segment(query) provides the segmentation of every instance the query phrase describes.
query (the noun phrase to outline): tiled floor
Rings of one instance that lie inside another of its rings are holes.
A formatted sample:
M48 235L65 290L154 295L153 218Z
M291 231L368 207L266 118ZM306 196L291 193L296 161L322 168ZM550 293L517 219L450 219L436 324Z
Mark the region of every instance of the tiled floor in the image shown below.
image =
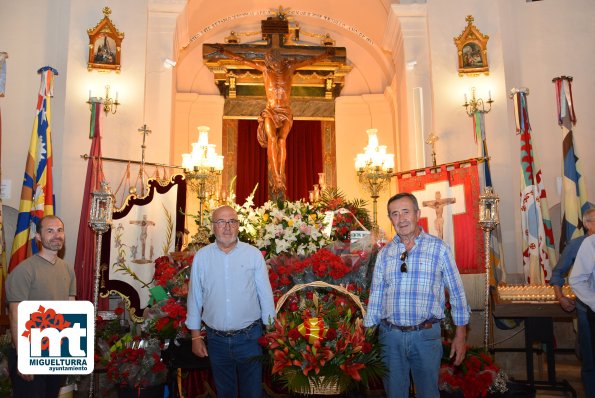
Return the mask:
M580 364L575 354L556 354L556 377L557 381L566 380L575 390L579 398L586 398L580 378ZM563 391L550 391L542 389L537 389L535 397L538 398L563 397L572 397L572 393ZM536 365L535 378L539 380L547 380L547 367L544 359L544 363ZM513 376L517 376L518 378L525 377L524 373L523 375L510 375Z

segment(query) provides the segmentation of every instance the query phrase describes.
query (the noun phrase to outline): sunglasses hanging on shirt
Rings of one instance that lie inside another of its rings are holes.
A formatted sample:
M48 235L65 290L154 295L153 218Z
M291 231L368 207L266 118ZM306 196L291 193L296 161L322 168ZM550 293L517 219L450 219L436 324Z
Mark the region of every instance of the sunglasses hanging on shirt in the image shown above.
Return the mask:
M402 262L400 269L401 272L403 273L407 273L407 265L405 261L406 261L408 254L409 253L405 250L400 256L400 259Z

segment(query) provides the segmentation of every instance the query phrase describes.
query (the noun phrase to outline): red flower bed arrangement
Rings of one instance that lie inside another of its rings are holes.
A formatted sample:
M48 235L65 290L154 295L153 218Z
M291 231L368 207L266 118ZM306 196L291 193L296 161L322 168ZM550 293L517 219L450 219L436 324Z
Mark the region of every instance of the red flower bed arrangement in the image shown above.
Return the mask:
M140 328L146 336L156 337L162 340L173 339L186 336L188 332L185 323L187 312L186 304L190 272L194 254L190 252L184 252L157 258L155 262L154 287L150 289L153 302L150 308L145 311L144 316L145 320Z
M119 343L115 345L106 367L108 379L117 385L137 388L157 385L165 383L167 374L167 369L160 356L160 342L157 340L152 340L142 341L134 340L128 343L122 343L122 339Z
M452 365L452 361L448 358L450 351L450 344L444 340L443 345L444 353L440 370L439 381L440 389L451 393L460 390L464 398L470 398L485 397L490 393L501 393L507 391L507 377L494 362L493 357L482 349L469 347L468 346L465 358L462 364L456 367Z
M445 315L443 322L443 331L445 339L443 342L443 354L440 371L439 380L439 389L446 392L455 394L460 393L465 398L470 398L485 397L492 393L505 393L508 389L508 378L505 372L500 369L495 363L492 355L481 348L473 347L467 347L465 358L459 366L454 366L449 358L450 352L450 342L453 338L455 334L455 326L452 318L451 307L449 300L448 292L446 292Z
M269 266L269 277L276 301L293 286L318 280L332 284L346 286L350 292L356 294L364 303L367 299L365 286L369 285L372 272L368 272L368 267L373 265L377 249L372 243L370 238L365 238L354 245L337 241L325 247L320 249L310 256L303 258L297 256L285 255L275 256L266 261Z

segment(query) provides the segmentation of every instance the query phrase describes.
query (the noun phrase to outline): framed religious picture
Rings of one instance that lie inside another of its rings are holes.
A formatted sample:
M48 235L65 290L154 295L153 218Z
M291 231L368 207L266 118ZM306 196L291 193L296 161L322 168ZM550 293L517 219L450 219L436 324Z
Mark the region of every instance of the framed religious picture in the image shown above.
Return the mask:
M124 37L124 33L118 31L110 19L111 9L105 6L103 10L104 18L93 28L89 28L87 31L89 38L88 70L114 70L119 73L121 67L121 44Z
M134 193L126 199L123 206L112 213L112 229L104 234L104 238L109 244L102 244L101 265L100 294L102 298L114 294L121 296L129 310L130 317L135 321L140 321L144 310L149 304L155 269L155 260L180 249L184 232L186 189L186 181L183 175L173 175L169 180L152 179L148 180L148 193L143 197L137 197Z
M470 15L466 17L467 25L464 31L458 37L453 38L457 48L458 58L458 67L459 77L467 74L476 76L482 73L489 76L489 68L487 54L487 44L489 36L482 34L479 30L473 23L474 17Z

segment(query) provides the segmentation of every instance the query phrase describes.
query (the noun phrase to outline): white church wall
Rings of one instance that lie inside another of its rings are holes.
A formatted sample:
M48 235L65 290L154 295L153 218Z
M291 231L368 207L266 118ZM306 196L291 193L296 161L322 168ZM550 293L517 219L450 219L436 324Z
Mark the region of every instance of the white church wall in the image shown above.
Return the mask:
M489 89L495 101L491 112L486 115L486 128L494 185L501 199L502 228L508 272L522 272L519 203L520 142L514 130L514 112L511 101L507 96L511 87L530 87L529 113L533 131L533 145L534 153L542 169L550 208L561 200L556 190L556 179L561 169L561 136L556 120L555 92L551 79L562 74L575 76L573 92L578 121L576 143L585 173L595 169L592 157L586 158L588 145L593 139L594 116L585 109L589 103L587 88L593 85L593 77L589 70L589 49L594 48L589 38L593 36L592 20L595 14L595 6L584 0L569 7L562 1L528 3L522 2L492 2L459 0L450 2L428 1L428 19L431 48L435 130L440 138L437 149L439 163L465 159L476 155L472 132L472 120L462 111L463 96L473 86L477 87L478 96L485 98ZM452 40L464 30L466 15L475 16L474 24L485 34L491 36L487 46L490 76L470 77L458 77L457 72L456 48ZM587 175L588 197L593 198L594 190L592 177ZM567 44L572 37L572 45Z
M368 143L367 129L374 128L378 129L378 138L380 145L387 145L387 152L396 153L394 132L395 128L393 123L392 110L385 95L377 95L349 96L342 96L336 99L335 103L336 127L336 154L337 185L345 194L348 199L360 198L365 199L369 202L368 208L372 216L372 201L369 194L358 181L355 170L354 161L357 154L363 152L365 147ZM392 236L391 227L385 209L389 197L395 193L394 179L381 194L378 200L378 224L388 235Z
M41 77L36 73L39 68L48 65L59 71L54 80L54 96L51 102L51 124L53 145L54 169L58 170L62 167L63 147L68 141L65 136L65 100L64 95L67 84L67 64L68 22L71 17L70 8L70 1L42 2L28 0L19 2L2 1L0 17L0 50L8 53L5 97L0 99L2 110L2 182L10 185L10 190L3 192L3 204L18 209L26 159L30 143ZM61 208L62 182L60 176L54 175L54 192ZM74 243L67 245L74 254Z
M170 110L171 86L171 71L163 71L163 59L171 54L175 15L170 15L171 9L157 9L149 15L147 0L137 0L125 2L110 1L100 4L86 0L80 1L40 1L26 0L21 2L5 2L0 18L0 48L9 53L6 98L2 99L4 137L2 151L3 180L10 180L12 189L4 203L17 208L19 199L26 154L29 146L39 79L35 72L40 67L48 64L59 70L60 75L55 80L52 108L52 127L54 154L54 191L56 198L56 213L65 220L67 235L65 259L74 263L76 243L86 166L80 155L89 151L91 142L89 138L89 107L86 101L92 89L92 96L105 96L105 84L111 85L110 94L114 98L116 90L121 104L116 114L101 118L103 156L137 160L141 159L142 135L136 130L146 122L153 133L147 136L146 162L169 163ZM105 5L112 9L111 19L119 31L126 35L122 43L122 73L87 71L88 46L87 29L95 26L103 16L102 9ZM121 180L125 165L105 164L106 175L114 190ZM147 40L147 23L152 23L151 41ZM131 179L133 184L139 169L133 166ZM145 87L152 98L146 98ZM24 40L32 36L37 40ZM145 98L150 106L145 108Z

